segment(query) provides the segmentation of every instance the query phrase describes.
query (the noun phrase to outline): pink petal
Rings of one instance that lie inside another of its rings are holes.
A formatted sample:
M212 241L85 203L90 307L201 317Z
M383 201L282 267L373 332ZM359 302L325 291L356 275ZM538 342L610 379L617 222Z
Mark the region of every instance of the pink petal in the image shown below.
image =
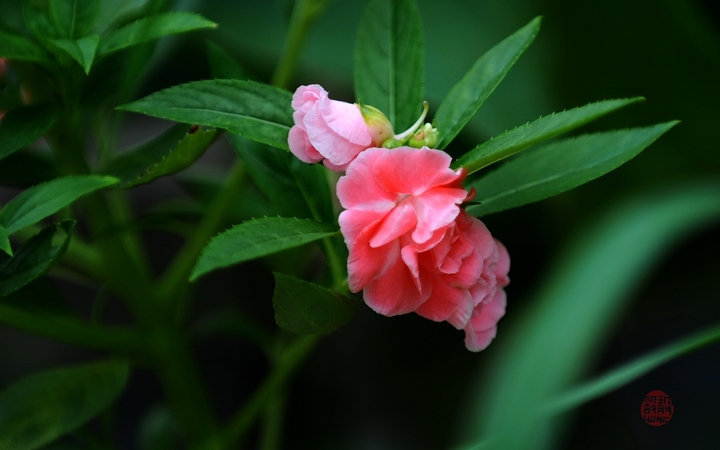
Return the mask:
M373 170L374 163L377 158L389 150L380 148L372 148L362 152L358 156L348 168L345 176L341 177L337 184L337 196L342 206L347 209L357 209L381 211L388 213L396 204L397 195L386 191L380 187L374 179Z
M398 242L394 242L379 248L374 248L369 245L369 239L375 232L377 223L371 224L360 231L355 239L349 239L345 233L348 227L343 228L343 223L341 220L341 228L345 237L346 244L349 250L348 267L348 286L352 292L357 292L363 289L374 279L381 276L399 259L400 249Z
M307 137L307 133L296 125L291 128L288 137L288 144L291 152L300 160L307 163L316 163L322 160L323 158L311 144Z
M417 288L418 284L422 286L431 286L428 281L423 283L422 274L419 284L401 258L397 258L388 268L382 276L377 277L364 288L364 301L375 311L386 316L391 316L413 312L430 296L430 291L422 292Z
M497 321L505 315L506 299L505 294L503 290L498 290L491 302L481 304L474 309L471 319L465 329L466 334L465 343L468 350L476 352L483 350L489 345L496 334Z
M451 286L443 276L433 276L433 282L432 293L428 300L417 309L416 313L425 318L435 321L448 321L454 326L459 329L463 328L470 318L473 308L472 303L474 301L467 290Z
M298 87L293 95L291 105L293 109L301 114L300 121L306 112L321 99L327 99L328 95L327 91L319 85L314 84L312 85L302 86Z
M417 214L418 224L413 234L413 238L417 243L422 243L429 239L434 231L449 224L454 221L460 211L459 205L467 195L466 191L462 189L443 188L439 187L430 189L425 192L410 198Z
M338 135L354 144L360 145L366 148L373 146L372 136L364 119L357 105L328 99L318 102L318 110L328 127Z
M398 238L413 228L417 222L415 211L412 206L406 203L402 203L391 210L379 224L376 234L371 239L369 244L373 247L379 247Z
M419 195L431 188L445 185L451 183L462 175L453 171L449 168L451 160L449 155L441 151L424 148L418 149L407 147L400 147L387 152L379 157L375 164L375 177L379 185L389 192Z

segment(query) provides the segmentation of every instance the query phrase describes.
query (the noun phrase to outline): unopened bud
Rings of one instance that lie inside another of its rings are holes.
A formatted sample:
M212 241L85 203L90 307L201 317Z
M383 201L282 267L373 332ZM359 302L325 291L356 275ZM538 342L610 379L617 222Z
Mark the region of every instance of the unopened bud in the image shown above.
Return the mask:
M381 146L384 148L391 149L401 147L404 145L404 141L393 138L391 138L384 141Z
M408 140L407 145L414 148L420 148L424 147L435 148L438 142L438 130L429 123L425 123L423 127L422 127Z
M360 111L373 139L373 143L377 146L381 146L386 141L392 138L394 135L391 123L383 113L378 109L368 105L358 104Z

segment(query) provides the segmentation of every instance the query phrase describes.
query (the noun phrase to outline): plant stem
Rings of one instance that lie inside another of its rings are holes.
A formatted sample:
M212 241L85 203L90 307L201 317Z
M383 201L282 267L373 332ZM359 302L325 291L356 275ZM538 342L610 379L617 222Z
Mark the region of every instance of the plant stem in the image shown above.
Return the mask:
M283 352L270 374L252 396L241 411L230 421L223 440L227 448L237 448L263 409L273 397L284 389L287 382L314 348L320 339L317 335L300 337Z
M265 408L265 412L263 416L263 423L260 447L263 450L280 450L282 443L282 427L285 410L286 400L286 389L280 389L270 398Z
M316 18L330 2L329 0L296 0L290 21L290 23L279 63L272 77L271 84L285 89L288 85L297 63L301 49L304 44L308 31Z
M188 287L188 278L197 258L209 239L218 232L233 202L238 201L237 196L240 187L244 181L246 172L243 163L238 159L230 170L224 186L211 203L204 217L185 245L172 262L159 282L158 293L163 302L173 308L177 316L182 316L187 307Z
M77 320L57 318L46 318L11 307L0 305L0 323L33 334L69 344L76 345L81 347L111 352L118 355L134 358L147 355L146 341L137 330L125 328L98 327L87 325Z

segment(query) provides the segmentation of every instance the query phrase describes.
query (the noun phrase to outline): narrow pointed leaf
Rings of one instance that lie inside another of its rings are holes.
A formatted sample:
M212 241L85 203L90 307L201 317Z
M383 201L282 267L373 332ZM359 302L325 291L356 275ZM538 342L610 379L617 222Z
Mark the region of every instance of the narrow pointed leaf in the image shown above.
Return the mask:
M467 211L478 217L484 215L516 207L550 197L585 183L613 170L632 158L679 122L669 122L649 127L590 134L553 143L518 156L489 174L470 183L476 190L478 194L474 200L481 204L468 207Z
M9 237L7 231L4 227L0 226L0 249L8 255L11 256L13 255L12 249L9 241Z
M238 155L248 167L248 173L257 186L268 196L277 209L287 216L312 219L329 223L335 221L332 205L331 195L326 178L326 170L318 165L309 165L300 161L291 153L264 146L233 134L227 134L229 139Z
M95 57L96 51L99 41L99 36L95 35L90 35L76 40L62 39L55 39L51 40L52 44L61 49L80 64L86 74L88 75Z
M131 23L113 31L102 38L97 53L102 56L128 47L147 42L166 36L203 29L216 28L217 24L208 20L197 14L186 12L168 12L144 18Z
M88 175L89 176L71 176L55 179L44 184L38 185L26 190L7 203L0 213L0 225L7 229L9 235L19 230L35 223L53 214L62 208L70 204L82 196L97 190L117 183L117 179L113 177Z
M424 70L424 41L421 19L415 0L373 0L368 5L361 21L355 46L354 65L354 79L357 101L377 108L384 112L392 124L396 133L400 133L412 125L419 116L423 109L425 75Z
M0 254L0 297L7 295L22 287L43 275L57 263L66 249L75 223L74 221L68 220L47 227L27 241L16 251L13 257ZM59 238L59 244L54 244Z
M49 130L59 117L59 109L52 105L43 104L43 105L24 106L15 108L7 112L0 123L0 160L19 150L31 144L41 137Z
M276 217L250 220L234 227L218 235L209 242L204 249L190 277L191 281L210 271L247 261L338 234L338 226L303 219Z
M439 107L435 116L434 124L440 134L438 148L442 149L446 147L472 117L492 93L519 58L534 40L540 29L541 17L536 17L532 21L492 48L482 56L476 62L468 72L451 90Z
M92 27L98 12L100 4L100 0L49 0L49 17L59 37L72 40L85 36Z
M18 450L31 450L39 448L76 429L97 415L110 405L121 392L127 381L129 370L127 363L105 361L49 371L32 375L11 385L0 393L0 427L3 431L0 435L0 448Z
M526 304L530 306L511 326L500 332L495 353L498 358L487 365L493 369L483 381L466 424L466 442L485 441L485 448L526 448L541 449L556 448L552 440L554 423L546 408L551 400L576 383L581 375L588 372L609 338L612 328L626 309L629 296L666 250L692 232L720 219L720 182L672 186L663 191L637 197L622 203L594 222L594 226L576 239L562 255L536 296Z
M622 107L644 100L641 96L635 98L601 101L540 118L530 123L505 132L478 146L454 162L453 167L457 168L463 167L471 173L534 145L572 130L599 118Z
M176 124L157 136L121 154L109 162L100 172L118 178L122 184L135 179L146 168L160 160L186 136L191 127L186 124Z
M207 55L212 77L218 79L233 79L246 80L250 78L247 72L232 56L219 46L211 41L206 41L206 47Z
M142 184L147 183L159 177L169 175L189 167L194 162L212 145L222 132L216 129L199 130L186 134L182 140L173 148L159 159L149 165L144 166L132 176L122 180L117 186L119 188L127 188Z
M274 273L275 279L275 288L273 296L273 305L277 325L286 330L305 335L328 334L346 324L354 315L358 306L358 302L350 298L321 286L278 273Z
M25 24L35 38L44 43L49 39L59 37L50 20L48 12L28 2L23 6L23 13Z
M47 64L50 62L49 55L39 46L32 41L20 35L14 34L8 31L0 30L0 57L5 57L9 59L13 59L36 62Z
M547 402L543 411L551 415L563 413L607 394L637 379L664 364L684 355L720 341L720 325L665 346L622 366L612 370L592 380L585 382L562 393Z
M201 125L224 129L256 141L282 149L288 150L287 136L293 123L291 103L292 96L289 92L263 84L248 81L234 80L208 80L184 84L163 90L131 103L120 106L120 110L131 111L184 123Z

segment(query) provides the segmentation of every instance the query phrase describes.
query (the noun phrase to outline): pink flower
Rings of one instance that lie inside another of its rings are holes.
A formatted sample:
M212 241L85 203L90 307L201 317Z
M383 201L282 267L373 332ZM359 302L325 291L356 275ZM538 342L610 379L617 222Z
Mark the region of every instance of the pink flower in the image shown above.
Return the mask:
M357 292L363 289L365 302L377 312L389 316L414 312L433 321L447 321L458 329L466 330L466 347L474 352L484 349L494 337L496 322L504 315L505 303L503 287L508 284L509 257L504 247L493 238L482 222L466 213L460 205L470 197L461 184L467 173L462 168L456 172L450 169L451 156L439 150L402 147L396 149L372 148L362 152L348 168L346 175L339 180L337 187L338 198L345 209L339 219L342 233L349 249L348 270L350 291Z
M293 95L292 106L295 111L293 115L295 124L289 131L288 142L291 152L301 160L307 163L314 163L322 161L329 168L336 171L343 171L360 152L368 148L381 145L384 140L393 135L389 122L369 128L358 105L328 99L328 93L320 86L315 84L307 86L300 86Z

